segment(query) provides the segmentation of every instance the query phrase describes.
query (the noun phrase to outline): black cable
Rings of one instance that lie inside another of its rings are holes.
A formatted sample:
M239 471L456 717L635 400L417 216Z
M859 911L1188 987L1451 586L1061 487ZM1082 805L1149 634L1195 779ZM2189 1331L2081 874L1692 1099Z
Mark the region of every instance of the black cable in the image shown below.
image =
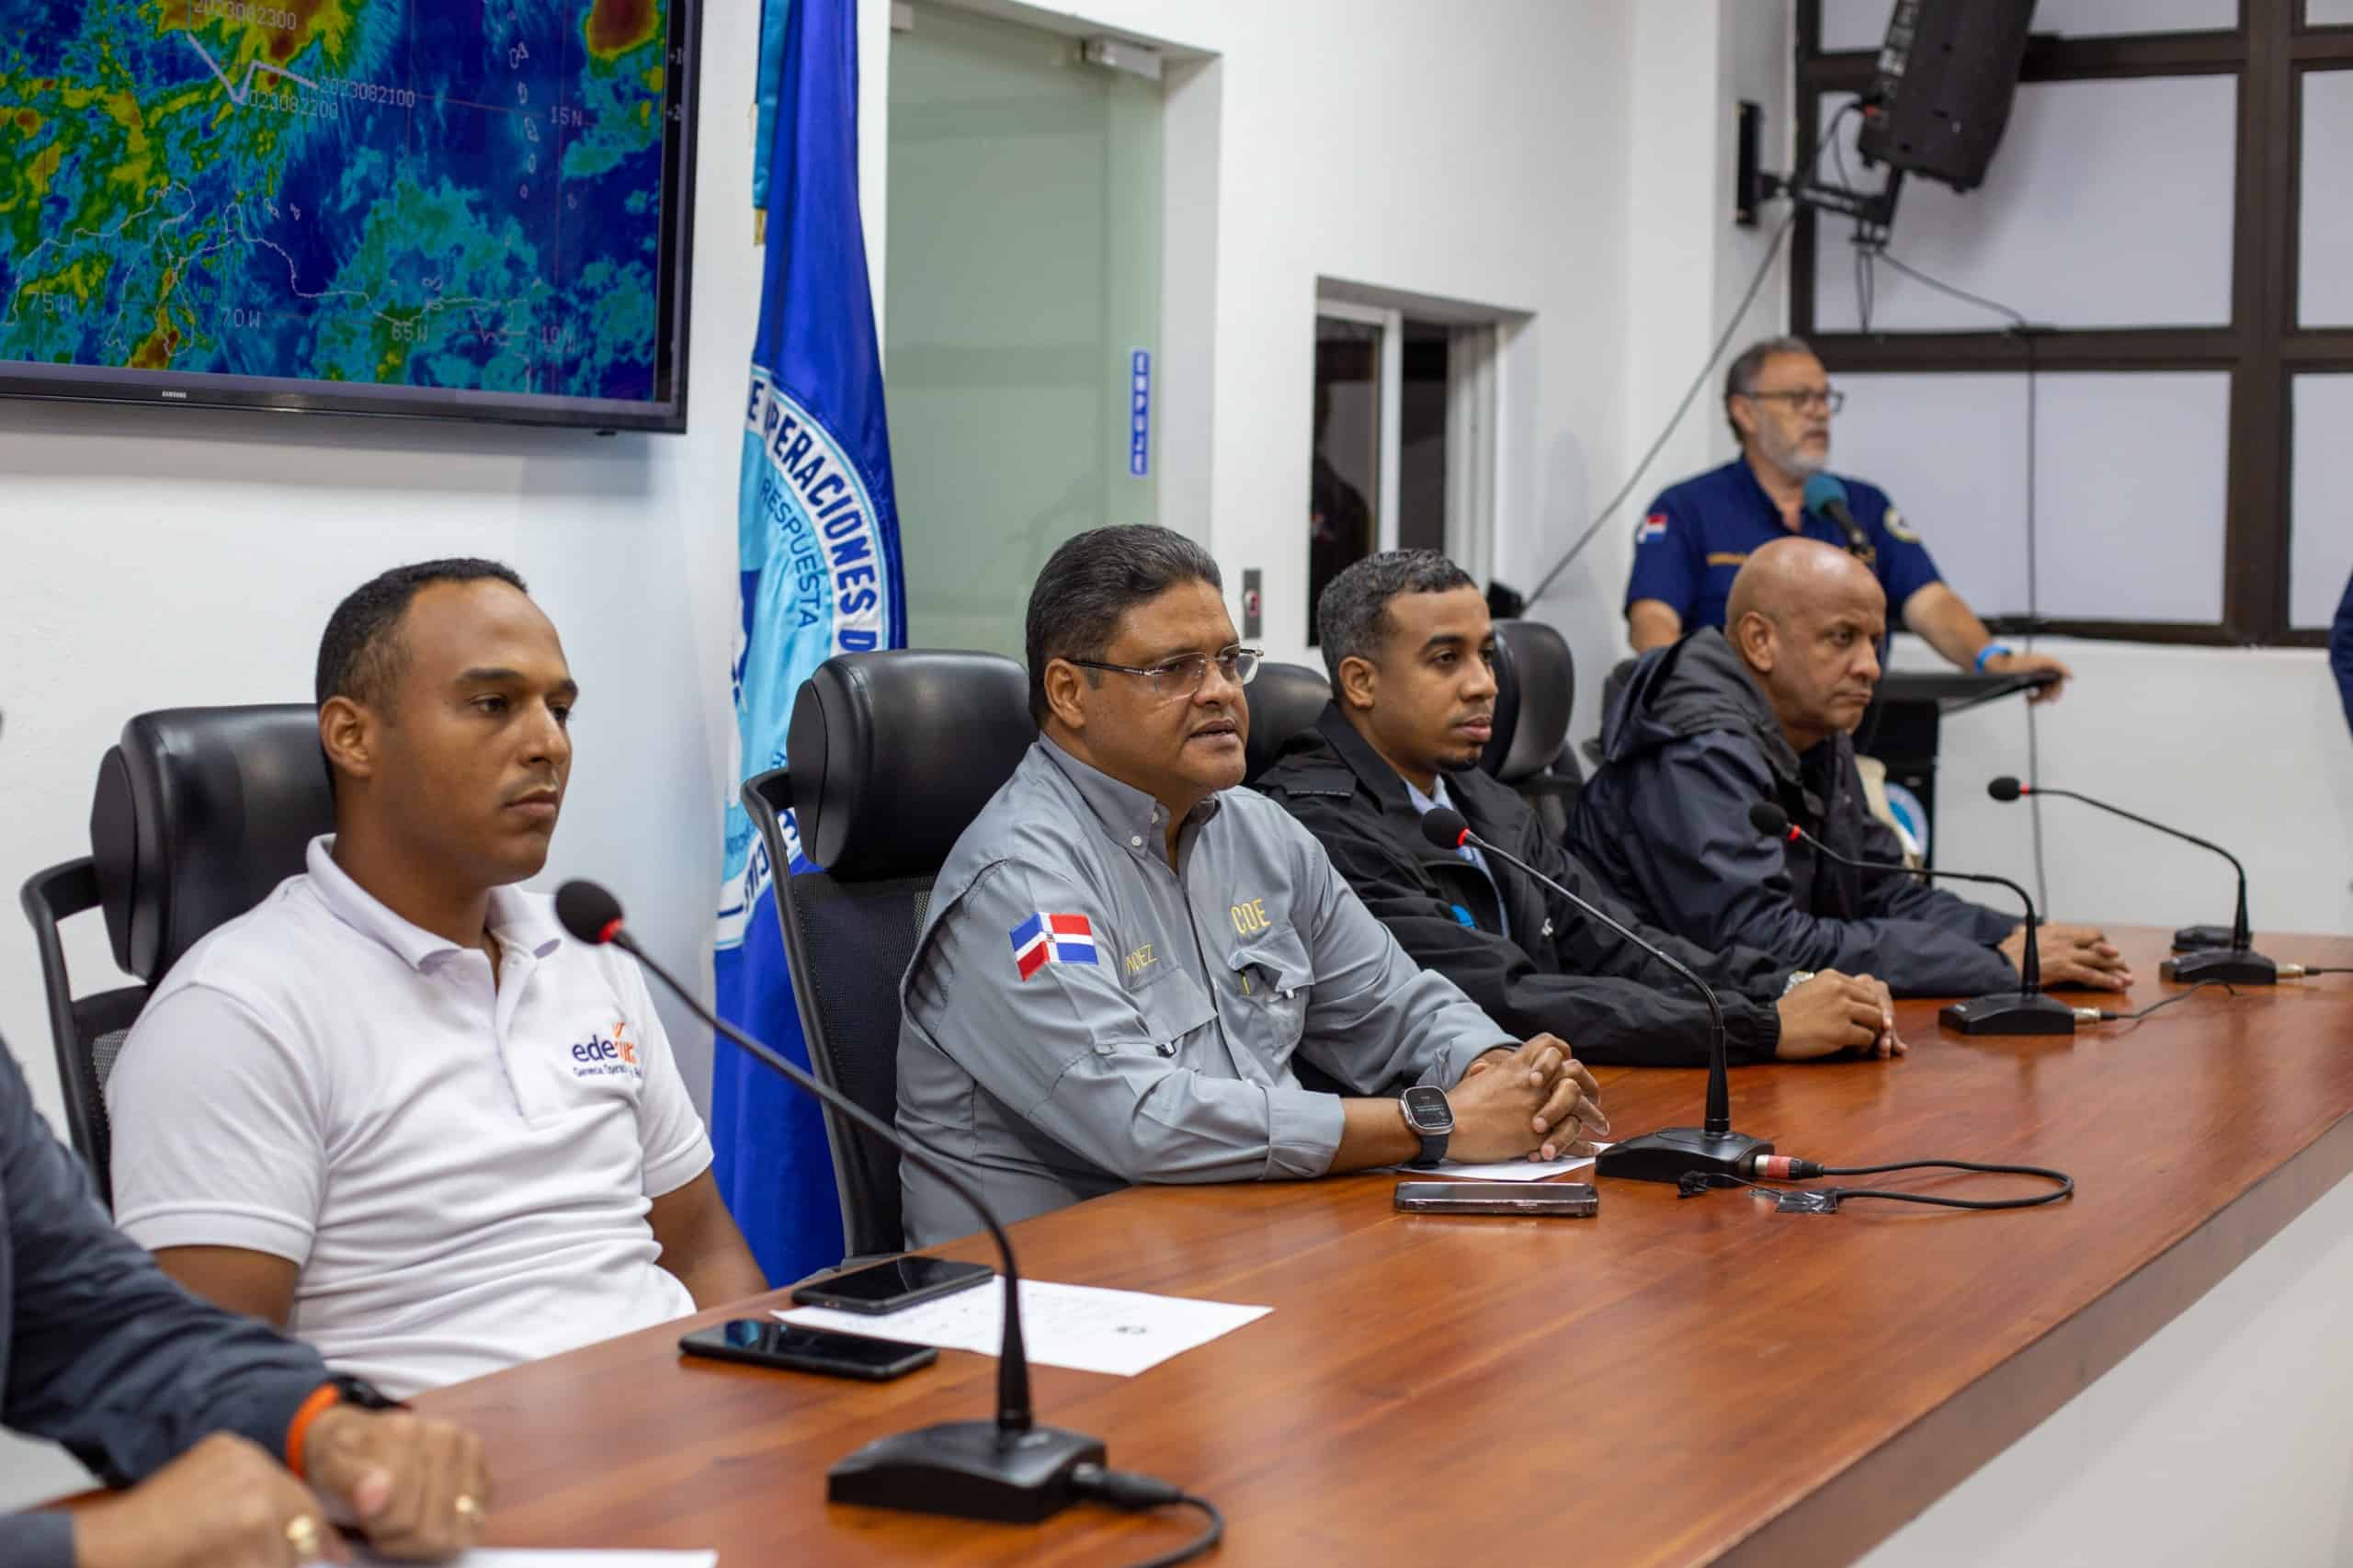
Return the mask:
M1201 1534L1183 1546L1132 1564L1131 1568L1172 1568L1203 1555L1222 1540L1226 1527L1223 1517L1214 1505L1205 1499L1188 1494L1176 1498L1173 1505L1195 1507L1202 1512L1209 1522Z
M2005 304L1950 285L1920 271L1886 249L1886 234L1881 234L1875 245L1866 245L1859 224L1857 244L1907 277L1947 296L2004 317L2022 344L2026 357L2025 506L2027 595L2027 629L2024 637L2025 651L2031 654L2040 625L2038 499L2039 365L2035 327L2021 312ZM2037 901L2045 909L2050 907L2043 820L2039 799L2029 802ZM2027 710L2029 778L2040 778L2038 705L2029 700Z
M1083 1463L1074 1468L1070 1478L1074 1494L1132 1512L1165 1506L1188 1506L1199 1510L1209 1522L1203 1532L1184 1545L1132 1564L1131 1568L1175 1568L1201 1555L1222 1540L1226 1520L1214 1504L1152 1476Z
M2353 967L2314 967L2307 966L2302 971L2302 975L2306 977L2317 975L2332 974L2353 973ZM2200 983L2217 983L2211 982Z
M2029 1197L2000 1199L1961 1199L1893 1189L1830 1187L1804 1189L1771 1186L1739 1176L1690 1175L1684 1178L1686 1197L1711 1185L1736 1184L1774 1195L1784 1209L1832 1212L1846 1199L1866 1198L1978 1211L2024 1209L2050 1204L2070 1197L2074 1190L2073 1178L2065 1173L2043 1167L1939 1159L1908 1161L1854 1167L1833 1167L1780 1156L1766 1156L1773 1163L1786 1165L1788 1181L1809 1180L1826 1176L1868 1176L1918 1169L1946 1169L1971 1173L2027 1176L2056 1183L2053 1191Z
M2185 1000L2198 992L2211 986L2219 986L2234 996L2237 994L2235 988L2226 982L2210 979L2197 983L2182 992L2131 1013L2120 1013L2102 1009L2099 1016L2102 1021L2138 1021L2163 1008Z
M1733 339L1768 274L1786 237L1803 208L1796 203L1777 231L1726 326L1667 422L1620 489L1600 509L1584 531L1526 597L1525 604L1533 606L1559 576L1578 557L1631 493L1672 436ZM1857 107L1850 101L1836 113L1805 165L1809 174L1825 145L1829 145L1842 119Z

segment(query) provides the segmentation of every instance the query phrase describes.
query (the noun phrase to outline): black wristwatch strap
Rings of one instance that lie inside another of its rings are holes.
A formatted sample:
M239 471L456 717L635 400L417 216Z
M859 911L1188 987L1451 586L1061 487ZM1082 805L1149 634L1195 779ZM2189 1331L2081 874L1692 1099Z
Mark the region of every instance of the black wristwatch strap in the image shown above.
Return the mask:
M338 1391L343 1403L363 1409L372 1410L406 1409L404 1403L392 1398L364 1379L347 1374L335 1374L325 1380Z
M1443 1162L1451 1137L1449 1133L1420 1134L1421 1154L1411 1163L1416 1168L1435 1167Z

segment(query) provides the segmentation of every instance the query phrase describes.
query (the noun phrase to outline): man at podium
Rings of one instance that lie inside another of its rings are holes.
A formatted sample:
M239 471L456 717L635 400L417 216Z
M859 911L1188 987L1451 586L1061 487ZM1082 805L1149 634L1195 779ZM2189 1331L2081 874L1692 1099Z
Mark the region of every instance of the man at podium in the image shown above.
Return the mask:
M2058 694L2073 672L2048 655L2018 653L2001 643L1941 577L1923 542L1877 486L1827 476L1831 420L1845 399L1804 340L1785 336L1760 341L1745 350L1729 367L1724 393L1725 413L1742 449L1738 459L1664 491L1639 524L1625 611L1635 654L1668 644L1696 627L1723 627L1733 580L1751 552L1775 539L1799 536L1851 551L1870 564L1903 624L1957 666L1981 674L2054 673L2061 678L2032 694L2038 702ZM1840 499L1853 526L1851 534L1823 499L1824 492Z

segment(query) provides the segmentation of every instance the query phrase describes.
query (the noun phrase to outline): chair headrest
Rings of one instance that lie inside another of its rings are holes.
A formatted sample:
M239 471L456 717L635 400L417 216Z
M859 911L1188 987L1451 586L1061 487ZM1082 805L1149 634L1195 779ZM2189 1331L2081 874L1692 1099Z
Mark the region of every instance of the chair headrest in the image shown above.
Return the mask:
M1313 726L1331 697L1324 673L1302 665L1262 663L1253 682L1245 689L1250 722L1245 742L1245 784L1256 783L1288 741Z
M1526 619L1500 619L1492 623L1496 643L1495 671L1498 687L1493 736L1480 757L1481 767L1502 782L1515 784L1541 771L1558 756L1564 744L1571 722L1574 691L1573 653L1558 631L1548 623Z
M303 870L309 841L335 828L333 800L313 705L287 704L158 710L133 717L101 763L91 814L91 842L101 902L117 963L153 983L206 933L255 907L278 882Z
M937 871L958 838L1012 773L1039 733L1028 710L1028 678L1022 665L997 653L939 650L896 650L835 656L817 667L797 694L787 734L791 800L803 854L836 879L866 880Z

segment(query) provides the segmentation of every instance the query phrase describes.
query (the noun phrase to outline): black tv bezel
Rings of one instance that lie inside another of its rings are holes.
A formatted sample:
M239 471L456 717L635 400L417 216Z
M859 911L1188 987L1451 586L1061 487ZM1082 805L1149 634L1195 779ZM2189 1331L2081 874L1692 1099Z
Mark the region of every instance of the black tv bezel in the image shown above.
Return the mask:
M699 170L699 128L703 0L668 0L671 40L665 50L683 52L683 63L669 71L665 115L677 108L678 135L665 137L663 186L676 198L666 203L656 267L669 318L657 315L656 386L667 360L673 394L669 401L593 408L551 394L519 394L305 381L293 388L275 380L211 372L114 370L93 376L93 367L62 366L28 374L22 368L37 362L0 358L0 400L234 411L579 429L603 434L631 431L682 435L688 428L688 356L696 182Z

